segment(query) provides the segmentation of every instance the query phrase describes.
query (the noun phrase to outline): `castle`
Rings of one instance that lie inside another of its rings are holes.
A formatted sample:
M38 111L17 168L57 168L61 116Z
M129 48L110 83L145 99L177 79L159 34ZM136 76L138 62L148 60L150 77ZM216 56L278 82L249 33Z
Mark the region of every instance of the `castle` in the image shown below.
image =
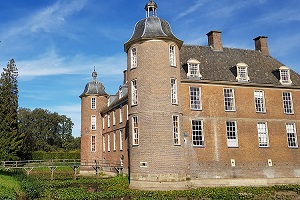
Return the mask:
M124 72L124 81L115 95L107 95L103 85L97 80L97 72L92 73L93 80L88 83L80 96L81 100L81 161L95 161L120 162L123 167L123 172L129 174L131 188L142 189L148 188L159 189L183 189L194 186L265 185L300 183L300 152L298 142L297 129L300 125L300 75L269 55L267 37L261 36L254 38L255 50L240 49L223 47L220 30L207 32L208 46L186 45L172 33L169 23L156 15L157 4L150 0L145 5L146 17L135 25L133 36L124 44L124 49L127 54L127 68ZM94 169L86 167L81 169L81 173Z

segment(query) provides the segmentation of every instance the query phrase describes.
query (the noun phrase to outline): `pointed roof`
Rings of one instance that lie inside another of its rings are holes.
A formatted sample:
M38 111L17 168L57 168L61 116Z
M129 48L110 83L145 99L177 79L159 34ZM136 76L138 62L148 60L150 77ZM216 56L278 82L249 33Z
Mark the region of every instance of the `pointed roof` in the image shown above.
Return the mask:
M103 86L101 82L97 81L97 73L94 68L94 71L92 73L92 81L86 84L85 88L83 92L79 97L81 98L85 96L93 95L100 96L108 96L108 95L105 91L105 87Z
M176 37L172 32L170 25L168 22L156 16L156 13L157 5L154 1L150 0L149 0L145 7L146 13L146 18L139 21L135 26L134 31L130 39L124 44L124 48L125 52L127 52L131 45L135 43L143 40L160 39L165 40L169 40L175 42L179 47L180 48L182 46L183 42L177 38Z

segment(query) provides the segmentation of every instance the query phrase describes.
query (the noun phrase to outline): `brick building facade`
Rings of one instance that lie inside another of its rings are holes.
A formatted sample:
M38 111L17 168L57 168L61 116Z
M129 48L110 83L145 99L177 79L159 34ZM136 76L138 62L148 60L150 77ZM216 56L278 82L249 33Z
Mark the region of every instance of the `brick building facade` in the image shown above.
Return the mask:
M186 45L174 36L168 23L156 15L157 4L149 0L145 7L147 17L136 24L132 37L125 43L124 48L127 55L127 68L124 72L124 82L115 95L106 94L103 85L96 80L96 72L93 72L93 79L86 87L81 97L82 101L82 140L81 157L82 161L92 161L97 160L122 163L124 172L129 174L131 187L140 189L152 187L158 189L165 185L167 189L180 189L193 186L240 185L260 185L294 183L300 183L300 153L298 142L297 127L300 127L300 75L270 56L267 43L267 37L261 36L254 39L255 50L236 49L223 47L221 37L221 31L212 31L207 34L208 46ZM93 170L86 167L80 171Z

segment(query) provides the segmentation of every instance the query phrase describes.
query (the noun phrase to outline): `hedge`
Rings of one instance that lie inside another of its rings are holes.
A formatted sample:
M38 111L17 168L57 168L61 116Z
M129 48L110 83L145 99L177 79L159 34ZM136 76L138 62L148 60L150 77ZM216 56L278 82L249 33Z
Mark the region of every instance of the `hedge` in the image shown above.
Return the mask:
M35 160L40 160L57 159L80 159L80 152L78 149L77 151L61 152L52 152L36 151L32 153L32 159Z

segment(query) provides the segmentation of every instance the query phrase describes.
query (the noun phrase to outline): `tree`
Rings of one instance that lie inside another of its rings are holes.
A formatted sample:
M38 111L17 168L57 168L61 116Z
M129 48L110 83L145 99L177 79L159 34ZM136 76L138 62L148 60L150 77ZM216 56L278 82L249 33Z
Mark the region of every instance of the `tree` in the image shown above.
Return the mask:
M18 108L18 81L17 83L18 72L17 68L13 59L11 59L1 74L0 83L0 160L13 160L20 159L21 152L23 147L23 141L24 135L18 132L18 118L17 114Z
M31 110L27 108L20 108L18 114L19 116L20 132L25 135L24 143L27 144L25 152L29 154L34 151L46 151L46 152L62 150L72 150L77 147L78 142L73 138L72 133L73 123L70 118L64 115L60 115L55 112L53 113L48 110L44 109L38 108Z

